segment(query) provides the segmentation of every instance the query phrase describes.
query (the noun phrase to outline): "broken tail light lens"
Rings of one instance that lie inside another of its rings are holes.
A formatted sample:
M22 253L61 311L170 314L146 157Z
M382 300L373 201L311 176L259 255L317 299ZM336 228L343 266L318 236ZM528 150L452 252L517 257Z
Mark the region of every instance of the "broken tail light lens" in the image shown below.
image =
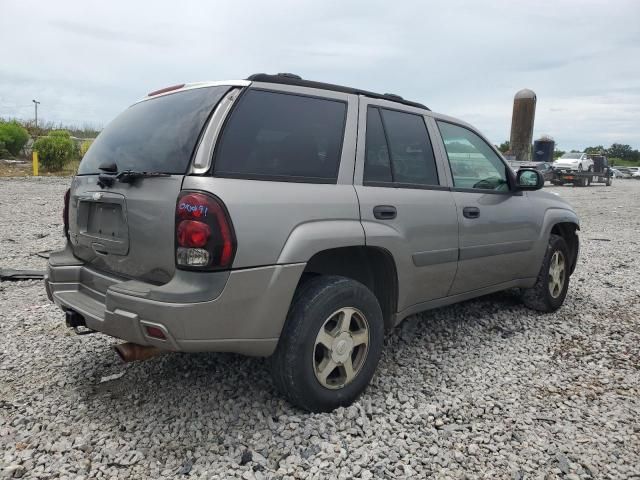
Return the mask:
M220 270L230 268L236 251L236 240L232 224L227 211L221 200L214 196L200 192L184 191L178 197L175 216L176 230L176 264L178 268L204 270Z

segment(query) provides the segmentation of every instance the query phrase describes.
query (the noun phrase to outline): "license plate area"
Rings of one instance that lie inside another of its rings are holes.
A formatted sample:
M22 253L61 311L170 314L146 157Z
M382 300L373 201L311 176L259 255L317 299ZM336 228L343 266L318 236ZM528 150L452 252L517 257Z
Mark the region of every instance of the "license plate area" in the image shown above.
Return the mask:
M121 239L126 238L125 232L126 228L123 219L121 206L116 204L103 203L99 202L86 202L87 213L88 215L86 233L96 237L110 239Z
M89 192L86 194L79 196L77 206L77 236L71 242L80 246L89 248L99 255L127 255L129 248L129 239L125 199L123 195L108 192L98 194Z

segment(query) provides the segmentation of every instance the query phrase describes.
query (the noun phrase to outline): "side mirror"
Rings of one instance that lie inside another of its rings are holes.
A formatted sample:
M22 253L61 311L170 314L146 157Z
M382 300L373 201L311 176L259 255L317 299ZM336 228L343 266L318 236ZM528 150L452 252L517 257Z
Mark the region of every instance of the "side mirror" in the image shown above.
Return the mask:
M544 187L544 178L538 170L534 169L529 169L525 168L517 171L516 177L516 184L518 190L538 190Z

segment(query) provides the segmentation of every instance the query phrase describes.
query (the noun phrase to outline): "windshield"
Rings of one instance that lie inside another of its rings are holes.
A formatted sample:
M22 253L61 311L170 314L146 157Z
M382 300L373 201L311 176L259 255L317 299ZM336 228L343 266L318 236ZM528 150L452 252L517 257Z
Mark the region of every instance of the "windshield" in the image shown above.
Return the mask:
M81 161L78 171L78 175L95 174L100 173L99 166L116 163L118 171L130 169L140 171L185 174L202 128L213 108L227 91L228 87L219 86L186 90L143 101L133 105L116 117L99 135Z
M562 155L561 159L580 159L582 155L582 153L578 153L570 152L571 153L566 153L563 155Z

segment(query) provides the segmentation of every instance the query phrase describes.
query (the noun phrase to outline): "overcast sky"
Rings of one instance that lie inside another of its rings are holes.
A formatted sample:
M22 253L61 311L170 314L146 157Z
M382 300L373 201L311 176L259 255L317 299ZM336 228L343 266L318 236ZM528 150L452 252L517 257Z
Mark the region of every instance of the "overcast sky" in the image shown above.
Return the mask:
M522 87L536 91L538 98L534 137L549 133L563 149L618 142L640 148L640 0L470 1L296 1L270 2L250 0L232 2L210 1L55 1L0 0L0 117L33 118L33 98L40 100L40 118L72 124L102 126L147 91L182 82L243 78L254 72L294 72L305 78L397 94L472 123L497 144L509 137L513 95Z

